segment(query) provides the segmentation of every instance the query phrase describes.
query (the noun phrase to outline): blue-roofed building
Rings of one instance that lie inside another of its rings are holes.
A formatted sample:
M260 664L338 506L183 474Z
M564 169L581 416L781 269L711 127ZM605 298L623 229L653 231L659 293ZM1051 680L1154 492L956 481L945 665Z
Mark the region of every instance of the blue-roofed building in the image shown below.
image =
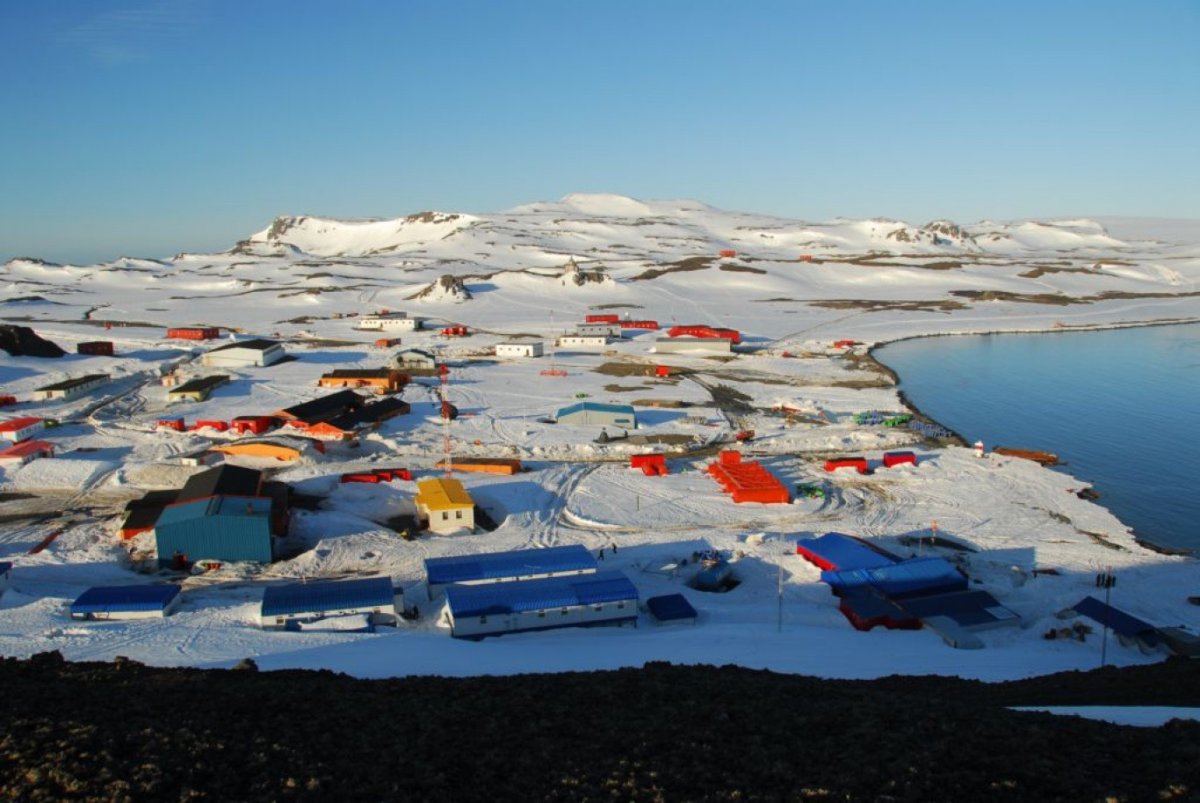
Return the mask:
M666 622L689 621L695 625L698 615L696 610L686 598L680 593L650 597L646 602L646 607L657 622L661 623Z
M180 586L174 584L156 585L100 586L89 588L70 605L70 617L77 619L121 620L151 618L161 618L171 614L181 604Z
M451 635L460 638L479 638L507 633L586 625L636 623L638 615L638 592L626 576L618 571L605 571L586 575L478 585L449 585L445 587L446 605L444 614L451 628Z
M154 526L159 566L166 568L190 565L199 560L230 562L246 561L268 563L273 559L273 546L271 530L271 499L263 497L214 496L166 506Z
M596 557L585 546L572 545L491 553L431 558L425 560L426 576L431 598L434 590L450 584L478 584L519 581L551 577L590 574L596 572L598 566Z
M376 577L362 579L300 582L267 587L264 592L260 613L260 624L264 628L298 629L301 625L332 617L366 614L371 624L395 624L397 619L396 592L389 577Z
M596 426L610 426L634 430L637 426L635 409L630 405L589 402L581 402L559 409L556 415L557 423Z
M906 598L965 590L967 586L967 578L945 559L935 557L910 559L899 563L871 568L821 572L821 579L830 585L837 597L866 588L873 588L890 599L901 600Z

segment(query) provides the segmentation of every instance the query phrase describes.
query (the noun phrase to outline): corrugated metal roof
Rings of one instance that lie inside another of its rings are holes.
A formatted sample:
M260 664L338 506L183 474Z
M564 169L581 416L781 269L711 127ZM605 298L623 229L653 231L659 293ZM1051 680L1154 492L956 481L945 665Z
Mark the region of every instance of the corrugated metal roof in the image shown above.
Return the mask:
M130 612L163 610L180 592L180 586L172 584L164 585L146 585L102 586L89 588L71 604L71 613L106 613L118 611Z
M275 347L282 347L278 341L260 338L256 338L243 341L236 341L210 349L209 353L239 348L257 351L266 351Z
M386 606L394 604L394 591L391 579L386 576L362 579L307 582L267 587L264 592L261 609L262 617L377 606Z
M33 454L45 451L53 452L53 445L49 442L41 440L26 440L13 445L0 451L0 457L23 457Z
M445 591L447 600L454 617L497 615L638 599L637 590L624 574L618 571L608 571L595 574L481 585L449 585Z
M555 572L596 570L597 560L586 547L577 544L539 549L529 549L483 554L429 558L424 561L429 584L447 584Z
M178 495L179 501L187 501L219 495L254 496L258 494L262 481L262 471L233 465L223 465L202 471L188 478Z
M838 570L866 569L891 565L897 562L898 558L855 537L835 532L829 532L817 538L797 540L797 548L802 554L810 553Z
M23 429L43 421L40 417L26 416L0 421L0 432L12 432Z
M431 478L418 481L418 493L415 501L431 510L441 510L468 507L473 507L474 503L460 481L452 478Z
M177 395L204 391L213 389L221 385L230 381L229 375L210 375L208 376L193 378L184 384L169 391L167 395Z
M821 580L840 590L872 587L890 597L897 598L965 589L968 581L952 564L941 558L913 558L896 564L866 569L821 572Z
M635 409L630 405L615 404L591 402L579 402L560 409L557 413L557 417L561 417L586 410L597 412L603 412L617 414L626 414L631 416L635 416Z
M40 387L35 389L37 391L47 391L68 390L85 385L103 381L106 381L111 377L107 374L91 374L80 377L66 380Z

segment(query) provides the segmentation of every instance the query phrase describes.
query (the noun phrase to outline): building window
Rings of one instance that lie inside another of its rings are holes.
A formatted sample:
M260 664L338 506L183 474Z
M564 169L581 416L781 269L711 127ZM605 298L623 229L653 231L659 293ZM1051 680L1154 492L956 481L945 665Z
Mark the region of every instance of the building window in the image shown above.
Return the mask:
M444 511L441 514L442 520L444 521L448 520L449 516L448 512Z
M484 616L480 616L479 619L480 624L485 624L487 623L487 619L486 615Z
M603 609L603 605L598 604L594 606L594 611L597 612L601 612Z
M568 610L567 608L563 608L562 610L561 608L561 615L565 616L568 615Z
M618 602L617 604L617 608L622 609L626 606L624 602Z
M462 510L456 510L455 513L455 518L458 519L462 519Z
M538 617L540 618L544 618L545 616L545 612L544 610L542 611L538 611Z

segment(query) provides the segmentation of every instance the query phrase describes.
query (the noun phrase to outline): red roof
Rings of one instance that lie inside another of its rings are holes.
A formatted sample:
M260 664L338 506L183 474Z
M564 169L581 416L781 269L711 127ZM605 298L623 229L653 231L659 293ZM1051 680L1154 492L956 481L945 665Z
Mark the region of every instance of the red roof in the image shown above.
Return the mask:
M53 452L53 446L50 442L39 440L27 440L0 451L0 458L17 458L24 457L46 451Z
M27 416L0 422L0 431L5 432L14 432L28 427L35 424L42 422L42 417Z

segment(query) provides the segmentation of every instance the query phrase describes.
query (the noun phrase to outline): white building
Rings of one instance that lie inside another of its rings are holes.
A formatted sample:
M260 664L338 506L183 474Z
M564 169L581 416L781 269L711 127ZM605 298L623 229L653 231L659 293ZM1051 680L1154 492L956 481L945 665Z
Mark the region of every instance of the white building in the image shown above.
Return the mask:
M617 570L582 575L480 585L447 585L445 589L446 603L444 615L455 638L476 638L514 632L586 625L636 623L638 616L638 592L626 576Z
M102 586L89 588L70 605L70 616L75 619L98 620L127 620L166 617L177 609L181 601L180 586L175 584L155 585Z
M710 338L682 337L660 338L655 341L655 352L660 354L667 353L695 354L707 356L720 355L732 355L732 341L727 338Z
M260 625L264 628L295 629L327 619L360 615L366 615L369 624L395 624L398 618L397 593L389 577L375 577L349 580L300 582L277 586L269 586L265 589L260 611Z
M359 319L358 329L381 331L413 331L421 329L425 319L417 316L408 316L403 311L381 315L363 317Z
M602 347L608 345L610 338L606 335L586 335L575 333L560 336L556 342L556 346L561 347L589 348Z
M516 341L496 344L495 353L497 357L526 357L530 358L544 356L544 343L540 341Z
M109 374L90 374L80 377L66 380L36 389L32 394L33 400L51 400L55 399L70 400L85 394L91 390L107 383L110 379Z
M585 323L577 326L575 330L575 334L582 335L603 335L619 339L624 335L620 324L600 323Z
M242 367L267 366L281 361L287 354L280 343L266 339L252 339L234 342L214 348L203 355L201 364L212 367Z
M436 358L432 353L419 349L410 348L399 351L393 358L394 365L401 370L436 370Z

